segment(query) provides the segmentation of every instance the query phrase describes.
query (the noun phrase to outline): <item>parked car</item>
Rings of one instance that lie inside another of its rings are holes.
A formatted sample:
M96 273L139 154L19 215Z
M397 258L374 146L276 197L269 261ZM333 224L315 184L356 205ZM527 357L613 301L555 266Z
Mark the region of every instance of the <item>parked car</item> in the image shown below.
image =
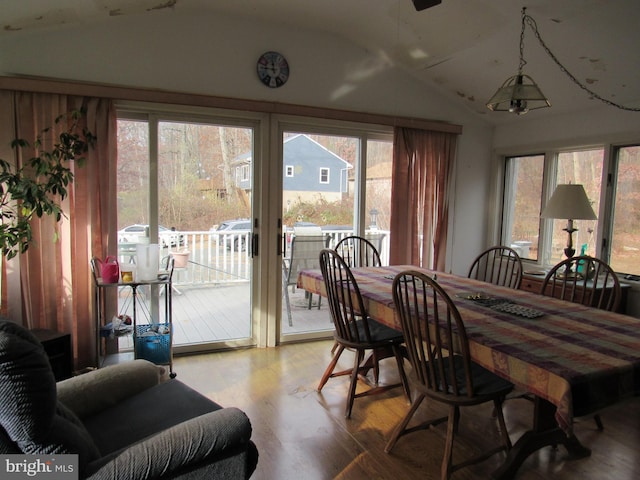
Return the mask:
M246 243L248 235L251 231L251 219L238 219L236 220L228 220L221 223L215 228L215 232L224 236L223 240L229 250L233 246L236 251L246 250Z
M135 224L126 227L118 231L118 243L142 243L144 238L148 237L149 225L141 224ZM176 231L163 226L159 226L159 243L163 248L171 246L172 247L184 245L184 235Z

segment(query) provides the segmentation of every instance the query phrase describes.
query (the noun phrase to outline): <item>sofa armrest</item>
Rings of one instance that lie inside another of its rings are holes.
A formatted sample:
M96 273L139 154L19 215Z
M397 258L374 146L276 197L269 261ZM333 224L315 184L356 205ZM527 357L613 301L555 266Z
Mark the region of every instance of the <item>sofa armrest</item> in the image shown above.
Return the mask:
M80 418L84 418L95 413L116 405L124 399L141 392L159 383L163 369L146 360L139 359L133 361L106 367L58 382L57 387L58 400L71 410Z
M88 479L93 480L123 478L130 480L146 480L160 478L171 478L191 469L206 465L246 451L249 447L252 430L250 422L245 413L236 408L223 408L189 420L161 432L130 447L98 460L89 466L90 475ZM248 476L256 465L246 464L236 466L238 473ZM228 478L241 478L235 475Z

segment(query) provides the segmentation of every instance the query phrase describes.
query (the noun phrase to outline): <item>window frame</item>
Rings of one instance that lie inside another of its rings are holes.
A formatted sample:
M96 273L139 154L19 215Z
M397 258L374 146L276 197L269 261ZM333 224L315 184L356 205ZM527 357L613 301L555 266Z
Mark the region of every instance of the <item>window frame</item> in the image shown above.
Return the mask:
M239 175L240 179L238 179L242 182L245 182L250 181L251 177L251 166L248 164L243 164L238 167L239 169Z
M544 157L542 187L541 212L554 191L557 175L558 157L560 153L603 149L602 176L598 210L596 214L598 218L595 245L597 257L609 263L611 256L611 240L613 233L619 152L623 147L640 147L640 139L634 141L606 142L587 142L580 144L547 146L543 148L513 149L497 152L496 176L495 180L497 188L493 202L496 207L496 214L494 218L493 243L503 243L510 232L506 232L505 218L507 186L506 187L507 163L510 158L516 158L539 155ZM526 264L540 268L549 268L552 264L549 253L551 247L553 227L553 219L541 219L539 224L538 253L538 260L522 259ZM620 277L630 274L638 275L640 272L619 272Z
M329 184L330 182L330 168L326 167L320 167L319 170L319 184ZM326 172L326 180L323 181L323 172Z

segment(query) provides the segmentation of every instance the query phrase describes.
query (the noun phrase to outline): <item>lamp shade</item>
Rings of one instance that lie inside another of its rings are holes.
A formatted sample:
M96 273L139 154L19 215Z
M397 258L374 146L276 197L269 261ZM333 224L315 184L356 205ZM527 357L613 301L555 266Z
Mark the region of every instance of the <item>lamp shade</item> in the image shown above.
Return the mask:
M541 108L550 107L551 105L532 78L527 75L519 74L518 75L508 78L500 88L496 92L486 105L491 111L507 111L521 115L526 113L530 110Z
M583 186L579 184L559 184L541 214L542 218L593 220L597 219Z

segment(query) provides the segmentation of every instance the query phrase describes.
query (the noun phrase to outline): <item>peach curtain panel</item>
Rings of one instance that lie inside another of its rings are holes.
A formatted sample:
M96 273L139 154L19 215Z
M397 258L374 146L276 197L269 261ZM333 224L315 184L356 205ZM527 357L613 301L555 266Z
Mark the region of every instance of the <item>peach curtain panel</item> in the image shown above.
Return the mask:
M55 126L55 117L73 110L83 110L82 122L98 138L95 147L89 150L84 166L71 165L75 179L69 190L69 194L62 204L65 216L59 224L49 217L34 220L32 225L34 242L27 252L18 257L21 299L20 308L6 311L9 318L31 328L44 328L71 333L74 349L74 361L76 369L93 365L96 354L94 301L89 260L94 255L103 258L109 250L115 254L117 247L115 233L117 229L116 166L116 115L112 100L39 93L0 91L0 95L12 97L13 112L9 112L13 118L8 119L5 111L0 119L0 124L13 123L15 137L25 139L31 143L44 128Z
M455 156L457 138L456 134L397 127L394 132L394 150L392 184L390 256L390 264L409 264L444 271L445 267L448 220L449 189Z

